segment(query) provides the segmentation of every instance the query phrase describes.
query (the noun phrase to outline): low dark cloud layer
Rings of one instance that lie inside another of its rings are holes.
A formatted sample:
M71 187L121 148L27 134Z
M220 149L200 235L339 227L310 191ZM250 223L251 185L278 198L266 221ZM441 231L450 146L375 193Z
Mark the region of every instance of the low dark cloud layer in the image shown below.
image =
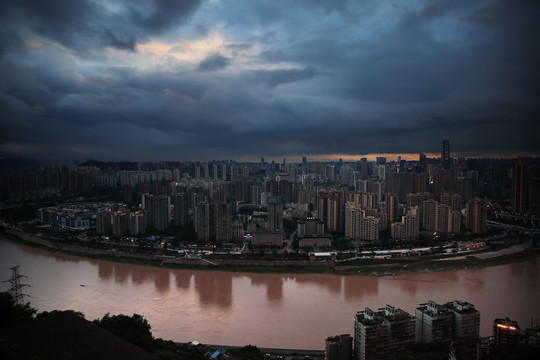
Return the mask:
M292 1L282 5L267 1L224 2L220 1L53 1L22 0L0 3L0 134L0 155L82 159L92 156L106 160L212 159L303 155L438 152L442 139L450 139L453 151L469 156L540 155L536 137L540 130L540 49L536 45L539 28L540 5L535 1L427 1L398 3L389 1L344 2Z
M211 71L220 70L226 68L230 61L229 59L219 54L213 54L203 59L205 60L201 61L198 67L198 70L203 71Z

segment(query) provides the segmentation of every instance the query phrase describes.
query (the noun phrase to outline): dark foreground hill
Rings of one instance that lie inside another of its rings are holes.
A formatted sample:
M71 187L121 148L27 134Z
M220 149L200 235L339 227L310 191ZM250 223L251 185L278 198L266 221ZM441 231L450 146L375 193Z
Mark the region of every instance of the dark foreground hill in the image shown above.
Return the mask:
M43 313L34 318L13 324L0 327L0 359L112 359L157 360L159 358L88 321L72 311L55 311L50 313Z

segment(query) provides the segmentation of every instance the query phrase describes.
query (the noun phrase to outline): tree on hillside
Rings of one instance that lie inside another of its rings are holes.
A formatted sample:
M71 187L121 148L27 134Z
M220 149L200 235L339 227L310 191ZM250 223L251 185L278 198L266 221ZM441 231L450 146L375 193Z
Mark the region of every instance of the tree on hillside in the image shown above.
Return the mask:
M11 294L7 292L0 292L0 326L14 323L22 321L28 319L32 318L36 314L37 310L31 307L29 303L24 305L16 304Z
M103 318L94 320L95 323L114 334L148 351L153 352L155 347L153 338L150 330L151 326L144 317L138 314L134 314L130 317L126 315L115 315L111 316L108 312Z

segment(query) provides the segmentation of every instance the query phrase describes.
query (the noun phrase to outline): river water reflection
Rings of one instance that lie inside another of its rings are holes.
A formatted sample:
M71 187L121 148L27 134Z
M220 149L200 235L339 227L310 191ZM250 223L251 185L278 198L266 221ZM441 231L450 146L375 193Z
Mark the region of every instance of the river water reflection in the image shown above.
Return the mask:
M353 319L356 312L368 307L375 309L390 304L412 313L417 305L431 299L441 303L459 298L474 304L481 313L481 335L490 335L493 318L506 316L518 321L521 327L529 327L531 318L540 319L540 259L488 268L435 273L408 274L391 277L343 276L320 274L262 274L183 270L176 270L95 260L48 252L0 239L0 280L7 280L11 274L9 268L21 264L20 273L29 277L24 281L32 287L23 289L32 305L41 311L71 309L83 312L89 321L107 313L140 314L148 318L154 336L181 342L196 340L206 343L241 345L251 344L268 347L323 349L326 336L353 332ZM7 283L2 283L2 290L8 290Z

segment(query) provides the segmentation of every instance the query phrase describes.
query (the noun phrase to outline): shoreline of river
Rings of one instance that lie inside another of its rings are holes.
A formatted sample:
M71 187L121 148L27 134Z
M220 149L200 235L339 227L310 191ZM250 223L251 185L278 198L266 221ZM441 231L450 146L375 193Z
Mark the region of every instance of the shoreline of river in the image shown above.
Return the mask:
M92 248L78 245L55 242L41 236L29 233L13 228L2 226L0 230L0 234L9 240L50 251L93 259L177 269L201 270L235 272L270 273L314 273L346 275L391 276L406 273L451 271L500 265L527 260L540 255L540 249L525 248L506 254L490 257L475 257L474 253L465 257L461 256L447 257L425 257L410 259L388 259L380 260L376 263L362 264L360 259L354 264L329 261L282 261L231 259L216 259L208 260L200 258L194 259L153 254L149 254Z

